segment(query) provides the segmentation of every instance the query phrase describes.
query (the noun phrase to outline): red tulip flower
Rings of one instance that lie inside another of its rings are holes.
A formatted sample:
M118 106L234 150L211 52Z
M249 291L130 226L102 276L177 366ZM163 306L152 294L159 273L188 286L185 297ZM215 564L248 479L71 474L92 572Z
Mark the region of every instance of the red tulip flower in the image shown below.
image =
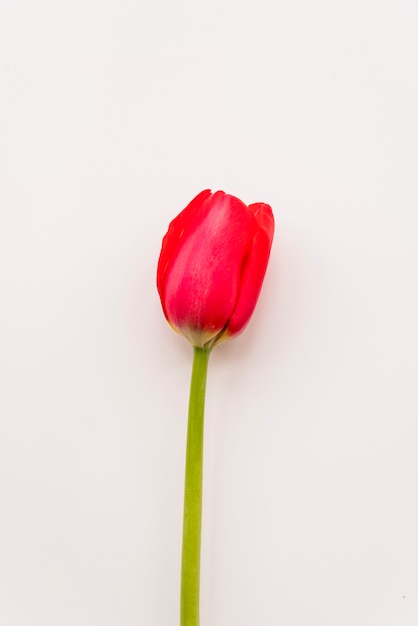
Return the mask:
M270 205L258 203L247 206L237 198L220 191L213 194L208 190L200 193L171 223L163 241L157 269L157 285L164 313L171 326L189 340L194 348L194 355L190 394L186 459L181 587L180 626L199 626L200 539L201 531L204 408L207 368L211 349L219 342L239 334L248 323L256 305L267 267L274 231L274 220Z
M220 191L213 193L207 190L200 193L171 223L163 240L157 273L157 285L164 313L172 327L187 338L196 347L212 347L220 341L238 335L248 323L256 305L267 267L274 231L274 220L270 205L258 203L247 206L239 199Z

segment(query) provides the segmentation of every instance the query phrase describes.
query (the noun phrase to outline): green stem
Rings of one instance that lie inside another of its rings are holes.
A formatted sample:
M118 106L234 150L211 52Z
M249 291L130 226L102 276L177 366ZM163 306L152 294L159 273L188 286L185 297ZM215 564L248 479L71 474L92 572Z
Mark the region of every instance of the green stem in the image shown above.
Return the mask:
M207 369L211 349L194 347L193 365L190 391L186 459L184 506L181 581L181 593L180 626L199 626L200 553L202 497L203 453L204 411Z

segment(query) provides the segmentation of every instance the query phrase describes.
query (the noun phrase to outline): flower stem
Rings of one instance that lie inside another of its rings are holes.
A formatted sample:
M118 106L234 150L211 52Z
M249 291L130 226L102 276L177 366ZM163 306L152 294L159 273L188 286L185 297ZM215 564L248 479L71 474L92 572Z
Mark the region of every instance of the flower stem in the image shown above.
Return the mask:
M199 626L200 553L201 533L203 457L204 410L207 369L211 349L194 347L193 365L190 392L186 457L182 554L180 626Z

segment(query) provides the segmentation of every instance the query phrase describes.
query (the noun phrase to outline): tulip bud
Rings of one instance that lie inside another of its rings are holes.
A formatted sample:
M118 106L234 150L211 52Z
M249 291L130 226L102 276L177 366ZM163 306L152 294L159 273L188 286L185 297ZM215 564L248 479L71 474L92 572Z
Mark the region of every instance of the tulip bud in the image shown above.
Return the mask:
M247 206L237 198L220 191L213 193L208 189L196 196L186 208L170 223L168 231L163 240L157 271L157 286L166 319L175 330L186 337L193 346L210 348L221 341L235 336L244 330L255 308L267 267L274 231L274 219L270 205L258 203Z

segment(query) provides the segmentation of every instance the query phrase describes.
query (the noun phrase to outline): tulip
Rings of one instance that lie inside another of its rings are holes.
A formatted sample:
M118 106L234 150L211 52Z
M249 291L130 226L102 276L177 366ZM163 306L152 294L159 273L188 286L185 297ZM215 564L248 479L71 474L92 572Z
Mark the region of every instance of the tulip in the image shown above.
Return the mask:
M261 202L247 206L237 198L220 191L213 193L207 190L200 193L171 223L163 241L157 269L157 285L165 317L174 329L186 337L193 346L194 353L190 393L186 453L181 581L180 626L199 626L199 594L202 493L204 409L208 360L212 348L220 342L236 336L243 331L250 319L258 299L268 262L274 231L274 220L270 206Z
M174 329L188 339L194 347L211 347L226 339L234 337L243 331L250 319L258 299L268 262L274 231L274 220L270 205L258 203L247 206L239 199L220 191L213 193L208 189L196 196L186 208L170 223L168 231L163 240L157 271L157 285L165 317Z

